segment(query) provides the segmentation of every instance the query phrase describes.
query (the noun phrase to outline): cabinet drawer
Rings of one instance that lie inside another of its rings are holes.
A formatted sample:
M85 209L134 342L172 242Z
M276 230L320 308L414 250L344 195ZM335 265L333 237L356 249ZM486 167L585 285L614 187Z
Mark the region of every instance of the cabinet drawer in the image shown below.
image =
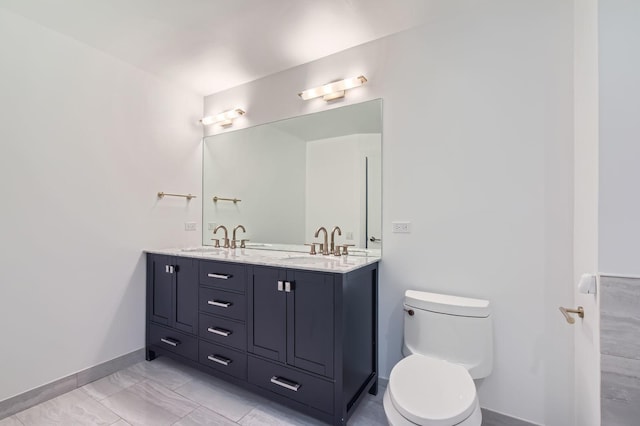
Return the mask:
M165 349L193 360L197 360L198 356L198 342L196 337L190 336L172 329L163 327L148 322L149 332L149 344L157 346Z
M223 262L201 261L200 264L200 283L205 285L228 289L238 291L245 292L246 280L246 269L244 265L240 265Z
M276 364L256 358L248 357L248 381L256 385L299 402L316 408L329 414L333 414L333 383L305 374L282 365Z
M246 321L246 295L205 287L200 287L199 298L199 307L200 311L236 319Z
M242 350L246 350L247 343L246 332L246 324L230 320L224 318L216 317L204 314L200 314L199 320L199 336L205 339L218 343L237 348Z
M214 369L241 379L246 379L247 363L247 358L246 354L218 345L200 340L199 359L200 363Z

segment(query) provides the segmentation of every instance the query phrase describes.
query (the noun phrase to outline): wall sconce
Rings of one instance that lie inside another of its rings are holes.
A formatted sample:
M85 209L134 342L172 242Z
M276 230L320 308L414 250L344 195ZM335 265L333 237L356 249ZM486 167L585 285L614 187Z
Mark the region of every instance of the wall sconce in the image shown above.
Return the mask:
M345 91L352 88L358 87L364 84L367 80L364 76L360 76L346 79L334 82L315 88L305 90L298 94L304 101L322 96L325 101L328 101L344 97L345 95Z
M234 119L241 116L245 114L245 111L239 108L234 109L222 112L214 116L208 116L204 117L199 121L204 125L219 124L220 126L225 127L232 125Z

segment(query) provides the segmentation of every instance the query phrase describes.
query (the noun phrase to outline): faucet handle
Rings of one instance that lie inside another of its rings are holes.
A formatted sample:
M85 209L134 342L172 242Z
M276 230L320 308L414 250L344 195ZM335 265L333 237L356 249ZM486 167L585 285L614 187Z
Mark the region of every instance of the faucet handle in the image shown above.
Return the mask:
M220 240L216 238L212 238L212 241L216 242L214 244L215 249L220 247Z
M348 247L352 247L356 245L354 244L342 244L343 251L342 253L343 255L347 255L349 254L348 249ZM339 246L338 249L339 251Z
M320 254L325 255L329 255L328 250L323 243L315 243L313 244L318 245L318 250Z
M309 254L312 255L316 255L317 253L315 249L315 247L316 243L306 243L303 245L308 246L310 246L310 250Z
M239 240L241 241L240 248L246 248L246 244L244 244L248 241L251 241L248 239L241 239L243 240Z

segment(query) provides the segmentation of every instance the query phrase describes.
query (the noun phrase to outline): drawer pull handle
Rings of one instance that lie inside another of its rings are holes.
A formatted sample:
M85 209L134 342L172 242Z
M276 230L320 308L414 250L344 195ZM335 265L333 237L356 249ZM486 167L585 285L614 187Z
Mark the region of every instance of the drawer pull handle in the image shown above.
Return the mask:
M300 384L275 376L273 376L270 381L275 384L290 390L295 391L297 392L300 387Z
M211 305L224 308L229 308L232 304L232 302L220 301L213 300L209 300L207 303L210 305Z
M220 328L214 327L209 327L207 330L208 332L220 335L226 337L227 337L232 334L232 331Z
M209 272L208 277L218 279L225 279L225 280L230 278L233 276L230 274L224 274L210 273Z
M180 344L180 342L176 340L168 338L161 338L160 341L171 346L176 347Z
M232 360L227 358L222 357L218 355L209 355L207 358L212 361L223 365L226 366L227 366L232 363Z

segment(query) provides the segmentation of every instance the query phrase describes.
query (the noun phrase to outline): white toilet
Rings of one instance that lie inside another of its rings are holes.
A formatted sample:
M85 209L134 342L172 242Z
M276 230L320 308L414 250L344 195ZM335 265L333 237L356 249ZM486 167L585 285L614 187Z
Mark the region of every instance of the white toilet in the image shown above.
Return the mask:
M441 426L481 426L482 416L473 379L483 378L491 373L493 361L493 342L492 321L489 301L409 290L405 293L404 308L405 312L403 353L405 357L392 369L383 401L385 412L390 426L436 425Z

